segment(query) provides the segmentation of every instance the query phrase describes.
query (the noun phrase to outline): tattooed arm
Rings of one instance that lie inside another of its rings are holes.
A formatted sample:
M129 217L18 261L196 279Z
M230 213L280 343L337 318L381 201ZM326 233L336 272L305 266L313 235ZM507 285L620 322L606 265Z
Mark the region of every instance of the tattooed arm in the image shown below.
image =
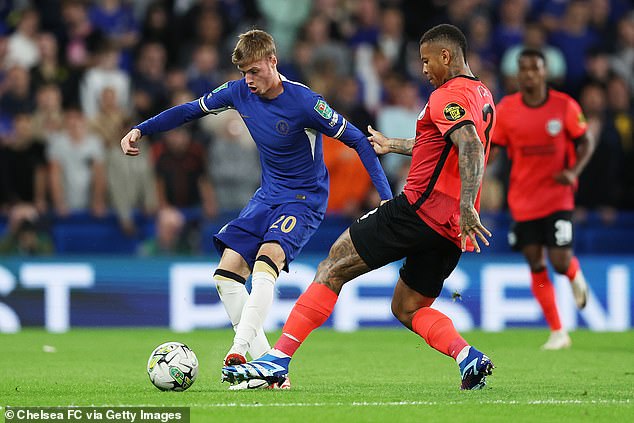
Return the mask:
M377 155L383 155L392 152L411 156L413 147L415 142L414 138L405 139L397 138L387 138L380 132L375 130L370 126L368 126L368 130L372 136L368 137L368 138Z
M461 250L465 252L467 236L471 241L477 253L481 251L476 237L480 238L485 245L490 245L485 235L490 237L491 233L482 224L475 208L475 203L481 184L484 171L484 147L478 136L475 126L469 123L457 129L451 133L450 138L459 151L459 167L461 183L460 208Z

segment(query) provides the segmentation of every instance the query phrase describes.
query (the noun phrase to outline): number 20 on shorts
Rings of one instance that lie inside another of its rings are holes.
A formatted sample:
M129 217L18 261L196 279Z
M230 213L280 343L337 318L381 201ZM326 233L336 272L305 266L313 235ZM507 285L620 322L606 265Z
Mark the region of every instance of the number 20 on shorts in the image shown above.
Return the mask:
M295 216L291 216L281 215L270 227L270 229L275 229L279 227L282 232L287 233L293 230L296 224L297 220Z

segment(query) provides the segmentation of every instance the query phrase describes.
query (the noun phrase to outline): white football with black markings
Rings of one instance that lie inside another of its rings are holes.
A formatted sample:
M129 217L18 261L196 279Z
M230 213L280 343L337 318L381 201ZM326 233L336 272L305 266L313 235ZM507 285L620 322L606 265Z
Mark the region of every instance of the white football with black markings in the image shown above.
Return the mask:
M150 356L147 365L147 372L152 383L159 389L165 391L183 391L189 388L194 382L198 374L198 360L194 352L185 344L178 342L167 342L156 347Z

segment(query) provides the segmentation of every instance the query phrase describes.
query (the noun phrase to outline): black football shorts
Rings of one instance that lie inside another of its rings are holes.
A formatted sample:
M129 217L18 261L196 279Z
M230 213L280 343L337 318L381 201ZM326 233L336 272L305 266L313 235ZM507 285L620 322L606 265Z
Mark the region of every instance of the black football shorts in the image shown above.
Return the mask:
M406 258L400 270L400 277L408 286L426 297L435 298L439 296L444 282L457 265L462 251L456 245L433 230L419 217L404 195L400 194L392 200L356 220L350 227L350 236L358 254L370 268L375 269L395 261Z
M516 251L521 251L526 245L541 245L553 248L571 248L574 240L574 235L572 219L572 211L558 211L543 218L527 221L515 222L511 227L508 237L510 246Z

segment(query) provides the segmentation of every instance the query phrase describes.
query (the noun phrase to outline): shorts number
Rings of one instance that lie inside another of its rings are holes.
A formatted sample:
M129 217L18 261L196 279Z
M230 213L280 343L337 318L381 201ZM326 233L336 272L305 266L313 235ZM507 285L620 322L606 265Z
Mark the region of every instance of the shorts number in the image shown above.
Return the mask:
M290 216L282 215L271 225L270 229L278 228L279 227L282 232L287 233L293 230L296 224L297 220L295 216Z
M558 246L569 244L572 240L573 235L573 231L572 222L565 220L558 220L554 222L555 230L555 241Z

